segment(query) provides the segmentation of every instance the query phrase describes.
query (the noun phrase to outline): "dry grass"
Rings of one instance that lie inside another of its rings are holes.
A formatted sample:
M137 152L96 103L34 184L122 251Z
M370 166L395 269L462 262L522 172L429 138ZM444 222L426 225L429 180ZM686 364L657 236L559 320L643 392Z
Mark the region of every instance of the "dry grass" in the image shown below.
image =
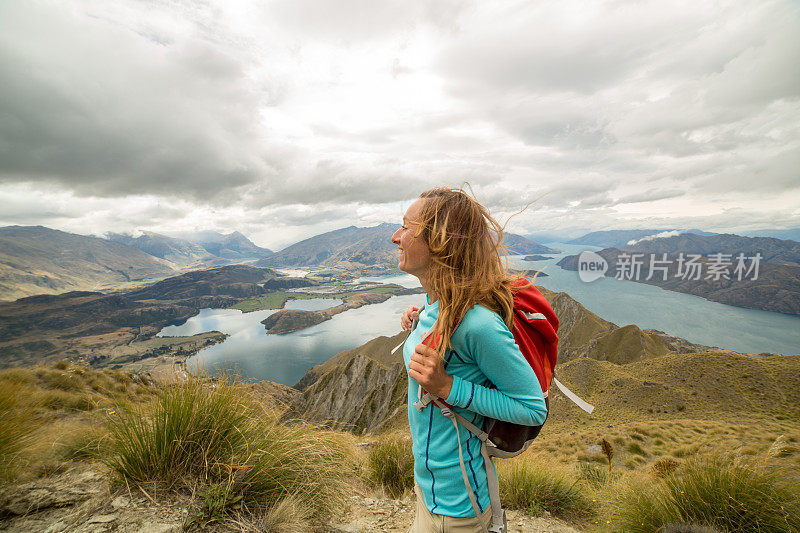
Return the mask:
M161 384L157 397L152 403L135 406L120 405L117 416L108 419L111 436L109 442L111 452L105 460L106 464L130 485L138 486L152 495L186 491L199 495L197 508L190 521L190 525L202 527L213 522L251 522L255 516L272 523L275 516L282 516L291 503L281 503L288 498L303 502L308 518L319 522L332 513L346 507L345 484L357 472L349 437L300 424L284 425L262 409L251 393L251 388L226 377L214 382L201 377L191 377L184 381L172 380Z
M587 489L576 474L562 467L553 467L524 456L520 456L512 460L498 461L498 475L500 483L501 501L510 508L521 509L534 516L540 516L546 511L558 517L573 520L583 520L593 514Z
M367 476L369 481L384 488L392 498L398 498L408 491L414 490L414 458L412 452L410 439L395 436L379 440L371 449L366 462Z
M19 459L32 440L38 425L37 420L29 415L31 404L27 399L30 386L20 382L0 382L0 481L8 481L17 477L19 470L20 463Z
M0 464L0 476L19 481L35 476L46 475L63 471L68 463L75 460L92 461L103 451L104 433L100 419L103 414L113 410L112 406L123 398L136 401L152 398L155 390L128 373L111 370L99 371L63 360L49 365L41 365L30 368L11 368L0 371Z
M651 479L640 476L630 476L616 487L612 503L608 506L612 530L641 533L695 525L722 531L800 532L800 485L782 469L727 454L714 454L693 458L662 478Z

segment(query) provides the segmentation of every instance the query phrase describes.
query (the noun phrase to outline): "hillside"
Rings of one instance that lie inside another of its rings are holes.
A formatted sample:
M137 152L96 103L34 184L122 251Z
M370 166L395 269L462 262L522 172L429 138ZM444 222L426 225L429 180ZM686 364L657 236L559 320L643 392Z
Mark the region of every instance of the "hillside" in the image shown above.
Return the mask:
M595 406L596 411L589 420L624 422L642 420L668 420L678 417L687 419L736 421L775 418L779 420L800 420L800 355L784 356L760 356L739 354L731 352L693 352L682 354L673 353L623 365L583 357L557 366L558 378ZM587 416L559 392L552 399L552 422L569 424Z
M159 300L168 300L194 298L211 295L224 294L240 297L248 297L264 293L264 283L284 276L268 268L240 265L231 265L227 266L198 270L175 276L133 291L126 293L127 297L138 300L154 299Z
M668 229L633 229L631 230L607 230L590 232L580 237L568 241L568 244L578 244L596 246L605 248L612 247L625 247L629 241L639 239L672 230ZM713 233L694 229L682 231L699 235L716 235Z
M131 235L109 232L104 235L108 240L136 248L150 255L169 261L177 266L182 267L200 265L218 258L199 245L186 240L170 237L152 232L144 232L135 238Z
M782 265L800 266L800 242L767 237L747 237L731 234L707 235L699 235L691 233L683 233L675 236L640 241L632 245L619 246L623 249L648 253L691 253L706 256L710 254L720 253L731 254L734 258L741 253L748 257L753 256L757 253L761 254L763 262Z
M0 300L11 300L37 294L56 294L76 290L102 290L127 286L139 282L160 279L175 273L170 263L133 247L99 238L69 233L40 226L7 226L0 229Z

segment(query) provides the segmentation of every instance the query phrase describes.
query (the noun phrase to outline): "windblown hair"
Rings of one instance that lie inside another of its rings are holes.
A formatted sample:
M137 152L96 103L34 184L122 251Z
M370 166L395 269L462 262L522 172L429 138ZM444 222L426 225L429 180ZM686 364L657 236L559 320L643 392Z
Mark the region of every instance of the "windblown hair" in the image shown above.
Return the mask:
M512 282L518 277L510 275L502 258L505 252L503 245L503 227L489 214L488 210L462 189L449 187L437 187L421 193L420 198L426 199L420 211L418 235L428 246L431 258L427 275L429 284L439 301L439 313L435 328L443 336L436 349L442 357L447 348L451 347L451 338L460 321L469 309L478 303L498 313L511 331L513 324L513 309Z

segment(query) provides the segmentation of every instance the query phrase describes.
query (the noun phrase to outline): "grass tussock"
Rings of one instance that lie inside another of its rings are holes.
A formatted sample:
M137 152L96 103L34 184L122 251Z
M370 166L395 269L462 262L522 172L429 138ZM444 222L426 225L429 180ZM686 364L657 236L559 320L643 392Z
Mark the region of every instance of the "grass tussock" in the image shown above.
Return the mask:
M649 532L680 528L690 525L725 531L800 532L800 491L796 479L781 469L722 455L710 455L691 459L661 479L634 477L619 488L612 510L612 522L617 530L629 532Z
M80 423L67 428L57 439L53 444L54 452L56 458L63 461L87 461L92 462L101 460L107 456L109 435L108 431L105 426L86 423Z
M393 437L378 441L370 451L367 461L367 477L371 482L384 488L391 497L398 498L408 491L414 490L414 461L411 440L397 437Z
M594 463L586 462L578 462L575 466L578 477L583 480L591 487L597 488L605 486L619 478L619 474L605 467Z
M38 426L37 422L30 416L29 412L31 405L27 400L29 388L24 382L0 382L0 481L13 479L16 475L19 464L17 460L30 443Z
M249 435L255 430L254 408L246 403L235 387L214 383L192 376L185 383L175 379L162 385L153 404L121 405L109 419L111 443L116 453L107 459L108 465L127 480L138 485L153 485L168 489L189 479L206 479L228 461L234 452L247 448Z
M583 487L573 473L564 469L548 467L525 458L498 463L498 473L500 484L501 500L504 506L524 510L534 516L541 516L545 511L562 518L576 520L585 518L592 514L592 507Z
M109 445L111 452L105 461L123 480L146 491L190 491L198 496L198 505L189 525L201 527L214 522L233 522L237 524L271 523L275 516L284 516L293 501L303 501L304 513L294 514L301 522L321 520L346 506L345 482L356 470L350 459L354 454L341 435L302 425L283 425L259 406L246 387L227 377L213 383L201 377L191 377L186 381L172 380L162 384L155 401L146 405L121 405L116 416L109 418Z

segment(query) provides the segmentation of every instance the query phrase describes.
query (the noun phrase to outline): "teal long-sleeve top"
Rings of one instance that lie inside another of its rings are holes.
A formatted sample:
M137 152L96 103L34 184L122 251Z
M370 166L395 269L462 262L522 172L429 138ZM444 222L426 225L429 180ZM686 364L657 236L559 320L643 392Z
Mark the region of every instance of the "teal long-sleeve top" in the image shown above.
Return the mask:
M513 336L498 314L480 305L476 305L466 313L451 338L452 348L445 353L445 371L453 377L451 392L445 400L455 411L481 428L485 416L526 425L541 425L546 418L547 409L539 381L514 341ZM451 421L435 405L430 404L419 412L413 403L417 401L419 385L413 378L408 379L408 415L412 438L415 478L422 491L426 506L432 513L456 517L475 516L463 479L459 462L457 432ZM481 513L490 505L486 472L478 438L463 427L459 428L466 470ZM438 301L431 304L429 299L420 313L419 322L404 343L403 354L407 372L411 354L434 324L439 312Z

